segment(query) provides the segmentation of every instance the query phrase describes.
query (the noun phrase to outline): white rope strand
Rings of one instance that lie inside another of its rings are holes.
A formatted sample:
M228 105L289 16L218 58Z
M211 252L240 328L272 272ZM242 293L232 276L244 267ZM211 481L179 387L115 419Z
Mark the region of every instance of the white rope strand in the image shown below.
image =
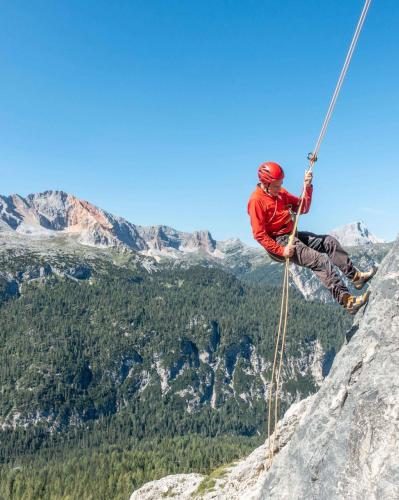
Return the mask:
M317 159L318 153L332 115L339 94L348 69L362 29L372 0L366 0L357 25L341 72L339 77L326 115L317 141L313 152L310 158L308 171L312 171L314 164ZM296 232L303 205L305 190L305 185L301 195L301 200L295 219L294 228L290 237L289 243L292 244L294 236Z
M356 47L358 39L368 12L369 7L371 3L371 0L366 0L348 51L346 58L333 94L329 107L313 152L314 158L317 158L321 143L324 137L330 120L340 91L352 58L353 53ZM310 169L312 169L314 162L311 161Z

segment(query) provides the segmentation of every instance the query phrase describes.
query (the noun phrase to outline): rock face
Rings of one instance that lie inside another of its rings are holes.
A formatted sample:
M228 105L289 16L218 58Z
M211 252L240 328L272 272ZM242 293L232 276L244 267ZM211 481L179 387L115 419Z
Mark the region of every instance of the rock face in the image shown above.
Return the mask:
M395 499L399 498L399 464L397 458L399 442L399 385L397 377L397 369L399 362L399 240L384 260L373 284L371 300L367 307L357 318L352 330L355 335L336 357L330 374L315 397L307 415L302 421L289 444L277 457L263 485L261 498L319 499L323 498L330 499Z
M383 499L393 500L399 498L399 464L398 460L399 434L399 385L397 375L399 358L399 239L384 260L371 287L372 294L368 306L358 314L351 330L347 335L348 342L336 357L329 375L324 381L318 393L291 407L277 427L275 458L270 468L267 458L268 442L239 463L226 468L224 475L204 478L209 488L196 497L207 499L306 499ZM159 489L160 481L144 485L145 496L141 497L138 490L131 498L160 498L151 495L151 484ZM166 499L171 495L165 490L161 496ZM169 475L168 484L172 493L172 479ZM173 482L178 483L180 476L176 475ZM190 498L182 493L178 499Z
M188 499L192 497L204 479L204 476L200 474L180 474L178 483L176 480L176 476L173 475L167 476L161 480L152 482L144 486L132 494L129 500L152 500L170 497L174 497L176 499Z

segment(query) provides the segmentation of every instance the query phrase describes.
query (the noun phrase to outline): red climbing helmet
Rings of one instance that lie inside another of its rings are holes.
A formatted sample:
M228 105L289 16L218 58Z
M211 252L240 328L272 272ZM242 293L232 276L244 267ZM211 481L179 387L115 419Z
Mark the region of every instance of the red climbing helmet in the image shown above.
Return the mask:
M266 185L270 184L273 180L280 180L284 178L284 172L281 166L274 162L266 162L262 163L258 169L258 175L260 182Z

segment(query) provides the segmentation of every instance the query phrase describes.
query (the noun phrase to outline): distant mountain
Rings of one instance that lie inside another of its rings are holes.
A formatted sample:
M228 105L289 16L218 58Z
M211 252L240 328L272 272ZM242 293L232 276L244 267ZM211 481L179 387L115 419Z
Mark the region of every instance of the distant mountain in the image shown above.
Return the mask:
M196 231L192 233L180 232L165 226L159 226L144 227L133 224L121 217L115 216L89 203L63 191L47 191L41 193L31 194L24 198L18 195L0 196L0 220L2 224L0 230L13 230L19 233L35 237L48 238L61 235L75 238L80 244L102 247L123 247L155 256L162 254L174 257L176 252L187 253L195 252L200 250L213 255L216 250L216 243L212 238L209 231Z
M336 237L340 242L344 246L360 246L371 245L377 243L385 243L385 241L379 238L372 234L364 223L360 221L359 222L355 222L345 225L333 230L330 234Z
M134 224L121 217L115 216L88 202L62 191L46 191L41 193L30 194L25 198L19 195L0 196L0 231L13 230L18 233L43 238L58 235L70 236L82 244L103 247L125 247L159 259L163 257L178 258L183 254L191 254L201 252L217 259L221 259L237 254L253 257L260 252L264 253L262 249L255 249L243 244L238 238L217 243L206 229L191 233L178 231L167 226L159 225L145 227ZM345 246L361 246L384 242L369 231L363 222L353 222L330 232Z

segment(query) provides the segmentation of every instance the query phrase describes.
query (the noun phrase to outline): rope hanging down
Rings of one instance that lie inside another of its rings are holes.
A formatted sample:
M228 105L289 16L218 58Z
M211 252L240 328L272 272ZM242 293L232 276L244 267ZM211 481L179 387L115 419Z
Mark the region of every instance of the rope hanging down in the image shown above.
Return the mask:
M281 373L282 372L288 315L289 293L289 258L286 258L282 291L282 297L279 324L275 342L275 348L273 360L272 374L269 391L268 422L269 462L269 468L272 462L275 448L276 432L279 413L278 409ZM313 153L308 154L309 165L308 170L312 172L314 164L317 160L319 150L336 104L337 99L347 72L370 6L372 0L366 0L357 25L342 69L340 74L323 123ZM293 230L290 236L288 244L293 243L303 205L305 188L301 195L301 201L295 217ZM273 440L272 438L273 391L274 385L275 386L274 401L274 411Z

